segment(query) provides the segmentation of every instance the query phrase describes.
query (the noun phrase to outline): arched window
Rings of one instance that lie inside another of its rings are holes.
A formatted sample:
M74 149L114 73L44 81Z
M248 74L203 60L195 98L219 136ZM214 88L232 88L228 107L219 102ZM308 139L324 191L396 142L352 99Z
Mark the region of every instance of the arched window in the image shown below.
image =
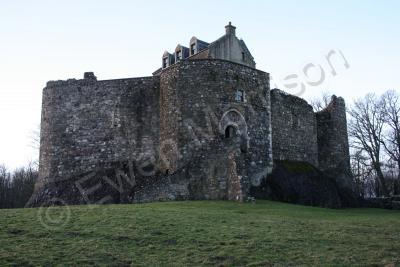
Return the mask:
M225 134L225 138L232 138L236 136L237 134L237 130L234 126L230 125L231 126L226 127Z

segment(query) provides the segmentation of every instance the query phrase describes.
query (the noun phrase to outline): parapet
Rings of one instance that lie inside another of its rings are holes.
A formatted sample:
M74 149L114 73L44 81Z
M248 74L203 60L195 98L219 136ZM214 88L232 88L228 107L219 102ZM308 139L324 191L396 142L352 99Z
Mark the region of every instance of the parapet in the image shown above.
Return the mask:
M46 87L58 87L69 86L78 85L82 86L94 83L95 82L97 82L97 78L94 74L93 72L85 72L84 75L84 79L72 79L64 80L48 81Z
M284 91L277 88L271 90L271 95L278 96L279 96L285 99L285 102L291 105L298 106L302 106L307 109L309 110L313 110L312 106L305 100L297 96L293 95L290 94Z

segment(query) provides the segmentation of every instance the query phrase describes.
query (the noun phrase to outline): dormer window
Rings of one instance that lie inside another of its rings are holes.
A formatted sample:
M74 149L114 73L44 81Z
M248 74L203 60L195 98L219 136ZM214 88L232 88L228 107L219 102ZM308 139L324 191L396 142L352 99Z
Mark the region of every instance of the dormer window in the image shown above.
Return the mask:
M245 52L242 52L242 61L245 61L246 59L246 57Z
M244 91L242 90L237 90L235 96L235 101L240 102L244 102Z
M190 54L193 55L196 53L195 48L195 44L191 44L190 47Z
M163 68L166 68L168 65L168 58L166 57L164 58L163 59Z
M182 59L182 51L181 50L176 52L176 57L177 61L178 61Z
M165 51L162 57L162 69L166 68L173 64L174 59L174 55L172 55L167 51Z

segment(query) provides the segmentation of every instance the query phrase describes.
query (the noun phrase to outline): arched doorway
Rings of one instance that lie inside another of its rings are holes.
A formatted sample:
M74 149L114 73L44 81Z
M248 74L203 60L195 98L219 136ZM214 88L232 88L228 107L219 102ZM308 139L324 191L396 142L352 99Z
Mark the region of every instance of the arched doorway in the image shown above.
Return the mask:
M249 140L247 130L247 124L243 115L239 111L235 109L231 109L224 113L220 121L220 133L227 139L237 139L234 137L240 137L240 148L242 152L247 152L249 145Z

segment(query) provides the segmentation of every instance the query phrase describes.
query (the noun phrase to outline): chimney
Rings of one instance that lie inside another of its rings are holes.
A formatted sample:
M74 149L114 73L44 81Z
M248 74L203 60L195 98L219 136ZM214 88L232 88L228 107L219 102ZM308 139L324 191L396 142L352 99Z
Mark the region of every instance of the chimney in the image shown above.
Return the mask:
M93 72L85 72L84 75L84 79L86 80L90 80L97 81L97 77L95 76Z
M231 22L229 22L229 24L225 26L226 31L226 35L231 35L235 36L235 33L236 27L231 24Z

